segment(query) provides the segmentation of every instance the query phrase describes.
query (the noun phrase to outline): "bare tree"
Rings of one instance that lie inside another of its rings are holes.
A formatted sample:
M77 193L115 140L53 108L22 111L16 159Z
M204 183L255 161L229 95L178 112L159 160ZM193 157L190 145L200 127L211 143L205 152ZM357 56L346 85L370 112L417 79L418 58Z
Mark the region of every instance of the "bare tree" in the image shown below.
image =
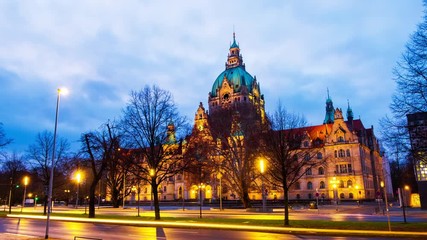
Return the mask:
M163 181L181 171L182 159L180 152L181 148L176 142L175 132L180 129L185 125L185 119L179 115L171 94L167 91L163 90L156 86L150 87L146 85L143 89L137 92L133 91L130 96L130 100L123 112L122 127L126 143L129 148L137 149L140 153L140 170L138 171L140 178L150 183L154 197L155 217L156 221L160 219L160 213L158 193L158 187Z
M50 175L51 160L51 156L53 148L53 133L46 131L37 134L36 139L34 143L30 145L27 151L28 158L32 167L34 172L39 176L42 181L44 188L45 199L44 210L44 214L46 214L48 191ZM60 138L57 142L56 152L55 157L56 155L55 166L56 172L58 172L57 167L62 166L67 157L70 146L67 140ZM54 186L55 187L59 186L56 183Z
M13 197L14 196L15 188L16 185L19 185L19 178L26 169L23 163L23 157L16 153L14 153L10 155L6 155L6 160L4 164L3 165L3 170L8 176L9 174L9 192L8 196L9 200L9 215L11 212L11 207L15 200Z
M251 206L249 195L250 188L256 177L254 174L256 166L256 160L259 156L260 138L264 127L262 118L254 106L250 105L240 106L236 109L232 107L217 110L209 116L210 124L213 137L220 142L219 149L216 151L221 155L222 161L221 168L228 175L223 180L230 188L235 190L246 209Z
M410 36L410 40L406 45L406 50L405 50L393 71L397 87L392 99L391 109L395 117L401 118L406 116L406 114L418 112L423 112L427 111L427 32L427 17L425 14L423 22L419 24L417 30Z
M0 149L4 148L4 147L12 142L12 139L7 138L3 128L3 125L0 121Z
M116 161L120 156L120 136L118 129L115 125L109 122L102 125L99 131L95 131L86 133L82 135L82 150L84 154L88 159L88 164L90 168L92 176L89 188L89 218L95 218L95 203L96 197L95 193L97 184L107 169L108 163Z
M326 160L326 157L320 160L313 157L318 153L322 146L314 141L311 146L303 147L303 142L306 138L306 121L304 117L299 115L290 113L279 103L277 108L273 115L269 116L270 123L271 127L265 133L263 137L263 142L265 157L268 163L267 171L268 175L271 179L272 183L277 185L283 189L285 210L284 215L284 225L289 226L289 191L294 184L305 174L308 169L324 164Z

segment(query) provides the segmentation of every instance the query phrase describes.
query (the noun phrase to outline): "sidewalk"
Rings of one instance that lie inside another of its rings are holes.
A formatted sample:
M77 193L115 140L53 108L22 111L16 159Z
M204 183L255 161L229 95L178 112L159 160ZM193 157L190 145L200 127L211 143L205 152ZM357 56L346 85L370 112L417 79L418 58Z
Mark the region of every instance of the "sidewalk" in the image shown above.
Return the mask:
M306 234L310 235L317 234L348 236L362 236L366 237L373 236L385 236L393 238L400 237L408 237L427 238L427 232L386 231L364 230L357 230L325 229L305 228L283 227L262 226L248 225L212 224L208 223L191 223L181 222L159 221L121 220L101 219L97 218L93 219L83 218L73 218L52 216L51 221L70 221L86 223L122 224L144 227L184 228L191 229L210 229L244 231L252 231L274 233L299 234ZM33 219L46 219L46 216L36 216L28 215L24 216L17 214L9 214L8 217L13 218L24 218L22 217ZM25 239L38 239L36 238L27 238ZM20 240L25 238L15 238Z

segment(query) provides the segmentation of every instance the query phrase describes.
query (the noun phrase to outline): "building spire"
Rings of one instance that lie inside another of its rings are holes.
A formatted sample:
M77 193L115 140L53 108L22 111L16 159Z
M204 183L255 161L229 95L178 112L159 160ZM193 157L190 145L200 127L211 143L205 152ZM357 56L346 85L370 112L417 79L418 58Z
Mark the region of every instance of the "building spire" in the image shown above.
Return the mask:
M354 115L349 103L349 100L347 99L348 104L347 113L347 120L349 121L353 121L354 117Z
M328 95L326 102L326 111L325 118L323 123L325 124L334 123L334 110L333 103L330 97L329 93L329 89L327 87L327 97Z

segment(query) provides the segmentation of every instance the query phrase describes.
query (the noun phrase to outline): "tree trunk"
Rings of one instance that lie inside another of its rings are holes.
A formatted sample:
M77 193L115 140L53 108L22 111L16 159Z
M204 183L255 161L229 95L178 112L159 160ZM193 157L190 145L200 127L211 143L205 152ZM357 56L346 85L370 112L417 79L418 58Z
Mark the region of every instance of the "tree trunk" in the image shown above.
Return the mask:
M289 198L288 189L285 184L284 188L284 226L288 226L290 225L289 222Z
M48 200L48 196L49 195L45 194L44 199L44 206L43 215L47 215L47 210Z
M250 208L251 206L251 204L248 191L247 189L244 189L242 195L242 201L244 208Z
M96 195L95 197L96 185L97 185L96 183L92 183L90 187L89 194L89 218L95 218L95 201Z
M158 186L155 179L153 179L151 184L152 188L153 195L154 199L154 204L155 216L155 220L160 220L160 209L159 205L158 190Z
M112 189L111 196L112 194L111 199L113 207L114 208L119 208L119 191L116 190L118 189Z

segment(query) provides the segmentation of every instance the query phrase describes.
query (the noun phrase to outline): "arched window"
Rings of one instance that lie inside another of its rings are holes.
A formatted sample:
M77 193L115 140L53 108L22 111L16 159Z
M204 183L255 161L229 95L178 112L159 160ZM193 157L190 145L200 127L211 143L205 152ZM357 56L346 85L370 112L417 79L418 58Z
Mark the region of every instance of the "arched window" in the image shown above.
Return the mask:
M347 187L352 187L352 182L353 181L349 180L347 182Z
M312 194L310 192L308 195L308 199L312 199Z
M345 157L345 153L343 149L340 149L339 152L338 156L339 154L339 157Z
M300 189L300 184L301 183L297 182L295 184L295 189L298 190Z
M326 182L322 181L320 183L320 189L325 189L325 183Z
M324 175L324 168L323 167L319 167L318 170L318 175Z
M309 190L313 189L313 185L312 182L308 182L307 185L307 189Z
M348 148L346 151L346 156L349 157L351 156L350 151Z
M344 193L341 193L340 196L341 199L344 199L345 197Z
M352 199L354 198L353 193L349 193L349 198Z
M307 161L311 160L310 159L310 156L307 152L304 156L304 160Z
M310 168L309 167L306 171L306 175L312 175L312 169Z
M339 157L337 155L337 150L335 150L334 153L335 158Z
M344 142L344 137L343 136L339 136L338 138L338 142Z
M308 141L304 141L303 144L304 147L309 147L309 142Z
M318 152L317 155L317 159L322 159L323 157L321 152Z
M301 199L300 194L296 194L296 197L299 201L300 197Z
M342 180L340 180L340 185L339 186L340 188L344 188L344 181Z

